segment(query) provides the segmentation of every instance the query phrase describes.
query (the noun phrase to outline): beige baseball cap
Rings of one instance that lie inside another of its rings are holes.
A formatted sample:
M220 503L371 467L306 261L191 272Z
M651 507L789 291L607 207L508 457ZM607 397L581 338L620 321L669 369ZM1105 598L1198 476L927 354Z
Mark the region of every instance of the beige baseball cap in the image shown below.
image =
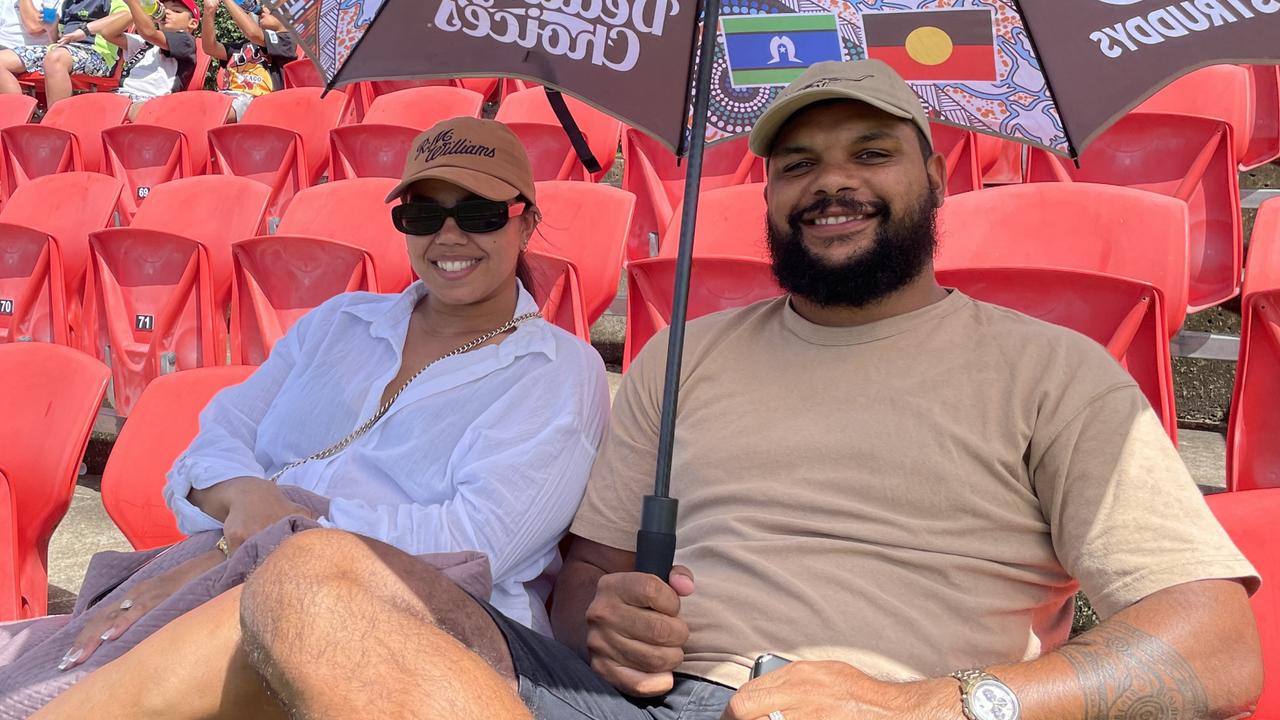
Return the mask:
M536 205L535 186L528 156L517 136L502 123L468 117L458 117L442 121L415 138L409 152L401 180L385 199L388 203L399 197L415 182L426 179L440 179L454 184L490 200L507 201L519 195Z
M912 121L932 143L929 122L919 98L907 83L887 64L878 60L869 59L856 61L827 61L811 65L800 77L784 88L756 122L749 138L749 149L758 156L767 157L778 133L792 116L814 103L830 100L845 99L863 102L902 119Z

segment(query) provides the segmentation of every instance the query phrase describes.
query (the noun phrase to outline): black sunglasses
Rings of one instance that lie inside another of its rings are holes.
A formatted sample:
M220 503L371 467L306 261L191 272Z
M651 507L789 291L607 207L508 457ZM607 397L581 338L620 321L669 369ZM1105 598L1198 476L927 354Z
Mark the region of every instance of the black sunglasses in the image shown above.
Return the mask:
M523 204L476 198L461 201L454 206L447 208L435 202L410 200L392 208L392 219L397 230L407 235L432 235L440 232L448 218L452 217L462 231L469 233L490 233L504 228L511 216L521 214L512 210L519 206L523 212Z

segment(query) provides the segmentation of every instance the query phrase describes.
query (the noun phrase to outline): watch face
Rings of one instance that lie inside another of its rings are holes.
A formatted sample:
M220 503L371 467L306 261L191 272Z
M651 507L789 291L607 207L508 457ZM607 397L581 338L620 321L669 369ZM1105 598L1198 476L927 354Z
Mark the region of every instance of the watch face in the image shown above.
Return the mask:
M1008 687L999 682L991 680L984 680L976 684L969 696L969 706L976 720L1017 720L1020 716L1020 709L1016 696Z

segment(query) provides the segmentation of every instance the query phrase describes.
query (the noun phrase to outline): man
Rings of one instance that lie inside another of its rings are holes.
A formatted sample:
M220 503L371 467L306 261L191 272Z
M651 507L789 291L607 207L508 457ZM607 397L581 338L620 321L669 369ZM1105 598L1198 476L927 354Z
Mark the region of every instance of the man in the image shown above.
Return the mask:
M929 125L911 89L883 63L817 64L784 91L757 124L750 145L768 160L768 234L776 275L791 295L689 325L673 489L680 498L678 565L668 583L631 571L641 499L652 480L665 348L659 335L624 378L554 595L553 622L559 642L522 629L405 556L371 541L325 530L302 535L276 551L237 598L224 596L200 611L243 626L244 640L218 641L176 692L221 667L201 694L223 703L262 699L259 674L295 717L382 717L805 720L809 718L1190 718L1235 716L1248 711L1261 688L1259 645L1247 598L1258 578L1215 523L1135 383L1097 346L1080 336L940 288L932 277L933 218L944 188L944 161L929 148ZM1105 619L1098 628L1067 642L1077 581ZM797 661L748 683L751 660L768 651ZM184 651L208 641L179 622L170 646ZM154 716L182 717L160 702ZM120 670L154 678L143 665Z

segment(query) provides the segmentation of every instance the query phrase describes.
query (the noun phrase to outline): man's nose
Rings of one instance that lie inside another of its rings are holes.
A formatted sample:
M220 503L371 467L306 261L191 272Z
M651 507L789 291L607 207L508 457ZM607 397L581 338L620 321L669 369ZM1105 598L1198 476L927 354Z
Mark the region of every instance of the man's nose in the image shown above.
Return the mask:
M815 194L826 196L830 196L855 193L863 187L863 178L856 168L846 163L823 163L814 175L812 189Z

